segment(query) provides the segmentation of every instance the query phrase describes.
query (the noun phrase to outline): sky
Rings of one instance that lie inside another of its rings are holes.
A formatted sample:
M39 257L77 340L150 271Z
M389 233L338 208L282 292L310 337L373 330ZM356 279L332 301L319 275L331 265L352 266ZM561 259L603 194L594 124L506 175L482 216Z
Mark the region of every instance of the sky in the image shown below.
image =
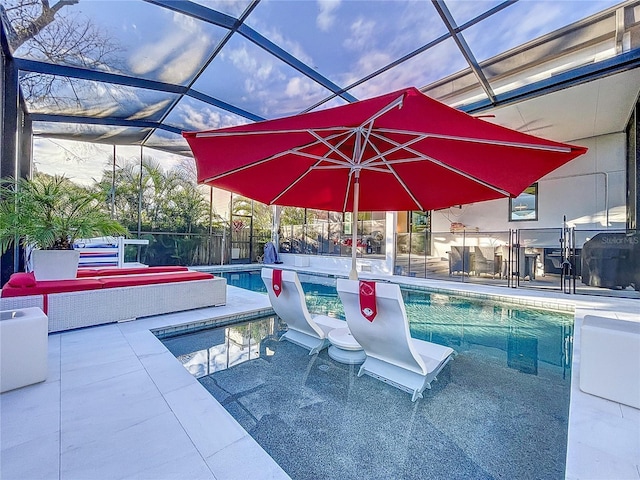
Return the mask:
M325 108L346 103L345 99L333 98L330 90L260 47L240 33L234 33L215 57L207 64L210 56L227 36L227 29L139 0L80 0L77 5L65 6L60 14L84 24L89 23L116 47L102 68L108 71L173 84L186 86L261 118L275 118L295 114L315 106ZM320 74L328 82L343 88L352 87L348 93L360 100L410 86L421 87L469 67L452 39L441 40L448 30L430 1L410 0L261 0L244 22L256 36L264 37L271 45L301 62L298 67ZM89 81L69 82L60 77L52 78L57 98L28 104L29 111L155 121L162 121L181 130L205 130L242 124L251 121L245 117L188 96ZM521 0L463 31L464 38L479 62L619 3L607 0ZM37 140L35 161L42 166L87 155L93 159L77 165L85 180L95 174L92 164L113 151L108 145L76 148L75 143ZM458 27L501 2L495 0L444 0ZM246 0L202 0L195 3L238 18L250 2ZM180 135L158 131L149 144L186 148ZM368 80L363 79L431 42L433 47ZM37 51L24 46L14 53L18 57L38 59ZM147 131L130 132L129 140L138 141L146 137ZM51 124L42 130L65 132L69 126ZM109 144L109 133L101 133L102 142ZM171 157L158 151L157 156Z

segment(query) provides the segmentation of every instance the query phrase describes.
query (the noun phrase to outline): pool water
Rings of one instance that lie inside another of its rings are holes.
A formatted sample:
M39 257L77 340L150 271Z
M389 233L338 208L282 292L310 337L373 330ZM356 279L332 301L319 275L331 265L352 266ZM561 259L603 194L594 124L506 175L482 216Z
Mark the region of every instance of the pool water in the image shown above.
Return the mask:
M413 336L453 347L457 354L419 401L412 403L409 394L367 376L357 377L358 366L341 365L328 357L326 350L312 357L301 347L277 340L287 327L275 316L246 323L168 338L162 341L293 479L328 478L343 479L382 478L564 478L567 435L573 319L571 315L475 301L437 293L403 291ZM333 278L302 278L307 296L321 299L308 309L341 317ZM244 277L242 282L253 282L256 289L264 289L259 273Z
M551 365L561 366L566 376L571 363L570 355L572 338L573 316L567 314L526 308L521 306L506 305L490 302L480 302L457 296L402 289L402 293L413 337L450 346L454 348L470 343L510 351L510 363L533 373L539 361L544 361ZM308 310L313 313L344 319L344 310L336 291L336 278L330 277L298 274L305 294ZM224 273L229 284L254 291L267 293L259 272Z

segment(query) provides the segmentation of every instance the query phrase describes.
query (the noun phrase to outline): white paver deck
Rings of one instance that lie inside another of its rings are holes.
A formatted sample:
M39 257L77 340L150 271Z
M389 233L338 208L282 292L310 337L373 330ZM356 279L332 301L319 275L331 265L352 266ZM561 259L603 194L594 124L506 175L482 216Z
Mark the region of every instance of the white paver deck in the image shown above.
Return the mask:
M4 393L0 397L0 476L3 480L18 479L108 479L125 478L148 479L283 479L289 477L175 358L149 330L152 329L270 307L266 296L229 287L228 306L204 309L49 335L49 373L46 382ZM29 361L25 358L14 361Z
M49 335L49 374L46 382L0 394L0 478L4 480L57 479L71 480L129 478L144 479L250 479L289 478L286 474L153 335L150 330L269 308L267 296L228 286L228 305ZM582 296L403 278L401 282L480 293L515 296L525 301L533 299L541 304L561 302L576 305L576 317L567 462L567 479L640 479L640 411L584 393L579 390L579 329L584 314L595 314L640 321L640 303L636 300ZM18 362L28 362L29 358L16 358Z

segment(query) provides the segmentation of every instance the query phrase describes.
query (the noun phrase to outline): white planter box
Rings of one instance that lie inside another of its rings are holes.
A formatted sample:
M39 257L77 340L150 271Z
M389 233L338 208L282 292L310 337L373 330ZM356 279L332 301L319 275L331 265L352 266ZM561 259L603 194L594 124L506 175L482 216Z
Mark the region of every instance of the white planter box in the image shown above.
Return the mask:
M640 409L640 323L590 315L584 317L581 329L580 358L579 370L580 382L580 389L584 392Z
M31 253L34 274L37 280L53 280L76 279L80 252L75 250L35 250Z
M48 318L39 307L0 311L0 392L4 392L46 380L47 373L48 341Z

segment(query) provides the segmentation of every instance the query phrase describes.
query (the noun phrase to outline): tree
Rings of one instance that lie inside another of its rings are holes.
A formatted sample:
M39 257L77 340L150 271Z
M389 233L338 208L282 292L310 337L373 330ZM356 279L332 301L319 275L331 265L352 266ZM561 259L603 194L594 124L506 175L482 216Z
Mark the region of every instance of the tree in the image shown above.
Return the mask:
M40 249L51 250L71 249L74 241L80 238L89 238L94 236L123 235L128 232L118 222L110 218L108 212L103 207L101 196L75 184L64 177L39 174L32 180L22 178L17 181L13 178L3 179L0 188L0 196L3 200L0 204L0 250L4 253L18 238L24 246L35 246Z
M202 233L208 231L209 213L209 203L197 186L192 172L179 167L166 171L154 157L146 156L142 160L142 165L136 160L118 159L115 177L112 183L112 165L107 165L96 188L104 192L111 192L113 183L114 216L133 230L137 229L139 204L140 205L142 230L188 233Z
M99 70L116 70L119 63L117 55L122 48L102 30L87 18L83 18L78 14L62 14L66 7L77 4L79 0L60 0L51 6L49 0L4 0L0 8L0 18L5 26L9 43L14 52L26 58ZM59 77L30 72L25 72L20 81L22 92L26 99L34 102L46 100L59 104L73 102L80 105L81 91L90 88L90 83L67 77ZM63 97L56 97L55 92L64 92Z
M260 203L239 195L233 195L232 213L235 215L242 215L249 216L253 215L253 225L254 231L265 230L270 230L272 225L272 212L270 206Z

